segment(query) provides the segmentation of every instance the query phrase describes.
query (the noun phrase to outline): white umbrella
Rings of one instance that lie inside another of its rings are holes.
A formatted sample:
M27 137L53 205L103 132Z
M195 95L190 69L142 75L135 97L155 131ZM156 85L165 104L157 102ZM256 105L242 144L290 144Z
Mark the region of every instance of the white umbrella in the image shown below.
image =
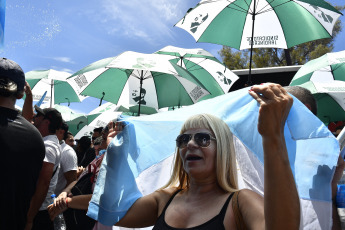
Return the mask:
M187 49L171 46L167 46L154 53L170 57L171 59L170 61L175 63L189 71L192 74L201 82L210 93L210 95L204 97L203 99L207 99L210 98L227 93L236 80L237 81L239 77L230 70L215 57L212 54L205 50L200 48L192 49Z
M159 108L171 106L186 105L195 103L205 96L209 94L202 84L192 75L188 72L180 71L179 67L175 67L173 63L168 61L172 58L162 56L157 54L145 54L128 51L116 57L104 59L91 64L71 76L68 80L78 91L82 95L100 98L118 105L128 104L139 105L139 109L138 113L140 114L140 106L144 105L155 108Z
M52 68L48 70L40 70L30 71L25 74L26 80L29 84L32 90L33 100L37 100L41 99L42 95L46 94L44 100L44 102L49 104L51 108L55 104L75 102L80 102L86 97L79 96L74 87L69 84L66 80L71 74L66 72L53 70Z

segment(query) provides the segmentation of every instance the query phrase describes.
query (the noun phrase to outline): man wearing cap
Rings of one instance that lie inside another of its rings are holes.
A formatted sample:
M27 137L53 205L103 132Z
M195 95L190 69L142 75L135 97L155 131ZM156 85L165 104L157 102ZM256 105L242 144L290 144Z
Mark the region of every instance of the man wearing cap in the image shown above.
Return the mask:
M73 148L67 144L66 145L65 141L68 137L68 124L64 121L63 120L61 127L57 130L56 134L60 142L62 151L61 154L60 167L58 177L58 181L55 190L55 194L58 196L66 186L67 185L76 180L77 180L77 156Z
M40 134L34 126L22 117L15 108L16 100L22 98L24 94L25 76L20 66L15 62L5 58L0 58L0 134L1 158L3 163L0 169L0 175L2 175L2 186L0 190L0 203L4 210L0 216L0 229L24 229L28 209L30 205L30 201L36 189L36 183L40 173L45 153L44 143Z
M79 154L78 157L78 166L81 166L85 168L95 157L95 152L91 145L91 138L88 136L82 136L77 142L77 154Z
M37 183L37 187L34 195L32 198L27 217L27 222L25 230L34 229L42 229L46 230L53 229L53 223L50 219L48 214L47 207L52 201L51 196L54 192L57 183L59 166L61 154L61 151L59 141L56 135L56 131L61 127L62 119L60 112L53 108L48 108L42 109L36 106L35 105L36 114L33 119L34 125L42 135L45 147L45 155L41 172Z

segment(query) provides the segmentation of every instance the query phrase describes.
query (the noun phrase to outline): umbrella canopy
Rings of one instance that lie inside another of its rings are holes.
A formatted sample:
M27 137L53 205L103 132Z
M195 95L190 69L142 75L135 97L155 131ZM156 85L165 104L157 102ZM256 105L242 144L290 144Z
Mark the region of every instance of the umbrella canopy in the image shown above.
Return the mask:
M110 121L118 118L122 113L123 112L119 112L107 111L106 112L94 114L91 114L87 115L88 119L88 123L86 124L76 132L75 137L75 139L79 139L83 136L91 136L94 128L101 127L105 127Z
M251 48L249 75L251 73L252 51L253 48L281 48L286 49L302 43L314 40L331 37L333 28L341 13L328 3L322 0L275 0L271 1L265 0L219 0L213 1L205 0L201 0L194 8L189 10L187 13L176 25L190 33L198 42L206 42L224 45L241 50Z
M118 105L115 111L123 112L122 114L124 115L135 116L139 114L139 105L120 105L119 107ZM158 111L157 109L147 106L140 105L140 114L150 115L153 114L157 113Z
M73 87L66 80L71 74L66 72L53 70L52 68L48 70L40 70L30 71L24 74L27 82L28 82L32 90L33 98L34 100L38 100L47 92L43 102L49 103L50 107L55 104L75 102L79 102L84 98L79 96Z
M124 115L133 115L138 114L138 105L124 105L126 104L120 105L118 106L110 102L107 102L98 107L90 112L89 114L99 113L108 112L106 111L119 112L123 112ZM145 115L153 114L158 112L157 109L150 107L142 105L141 106L141 114L147 114Z
M297 85L309 89L317 100L318 108L318 112L317 116L325 123L345 120L345 50L340 52L328 53L316 59L310 61L303 65L295 75L290 84L292 86Z
M335 80L345 81L345 51L338 52L328 53L316 59L310 61L303 65L295 75L291 81L290 85L299 85L304 83L310 80L322 82L327 82Z
M211 54L205 50L199 48L195 49L187 49L171 46L167 46L154 53L163 55L167 55L171 57L171 61L186 69L196 77L206 88L211 94L202 98L206 99L210 98L227 93L235 81L238 80L238 76L231 71L227 68L216 58Z
M103 59L89 65L71 76L68 80L78 91L82 95L100 98L118 105L127 104L139 105L139 109L138 113L140 114L140 106L144 105L155 108L159 108L177 105L187 105L195 103L204 96L209 94L202 84L191 74L180 71L179 75L173 64L169 62L169 58L165 58L157 54L145 54L128 51L116 57Z
M300 86L306 88L310 90L317 102L317 115L320 120L327 124L334 121L341 121L345 120L345 81L338 81L336 80L331 82L325 83L327 82L319 82L309 81L303 84L299 85Z
M88 118L87 115L81 113L77 113L70 108L66 106L60 105L53 105L54 108L60 112L63 119L67 123L69 127L69 131L74 135L84 126L91 122L92 117ZM46 104L41 106L42 108L46 108L50 106Z
M107 103L104 103L96 108L90 112L89 113L89 114L104 113L102 112L112 111L116 111L117 105L110 102L105 102Z
M69 131L75 136L81 132L84 128L88 127L90 123L96 119L100 114L101 113L95 113L97 114L92 114L81 116L67 122L67 123L69 126ZM94 128L93 125L90 129L91 133L92 132ZM76 138L76 139L80 139L81 136L78 137L80 138ZM87 130L89 130L88 128Z

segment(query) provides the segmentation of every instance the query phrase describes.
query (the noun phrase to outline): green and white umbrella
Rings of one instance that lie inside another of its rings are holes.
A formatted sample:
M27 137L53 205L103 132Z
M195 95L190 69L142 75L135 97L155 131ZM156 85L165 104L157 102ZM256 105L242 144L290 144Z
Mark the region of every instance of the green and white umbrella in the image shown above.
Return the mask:
M290 84L292 86L297 85L309 89L313 94L317 101L318 107L318 112L317 116L325 123L336 121L341 121L345 120L345 50L340 52L328 53L316 59L310 61L303 65L295 75Z
M89 119L89 123L85 125L81 128L78 131L75 135L75 139L79 139L83 136L91 136L94 129L100 127L104 127L111 121L118 118L122 113L123 112L119 112L107 111L102 113L88 114L87 116Z
M69 131L75 136L79 133L84 129L85 131L85 129L92 132L95 127L90 124L97 119L101 114L102 113L96 113L94 114L89 114L82 117L78 117L74 119L67 122L67 123L69 126ZM105 122L101 122L98 127L99 127ZM74 138L76 139L80 139L80 137L78 138ZM92 128L87 128L90 126ZM95 123L92 124L93 125L95 125Z
M128 51L116 57L103 59L89 65L71 76L67 81L82 95L100 98L118 105L139 105L138 113L140 114L140 106L143 105L158 109L164 107L180 105L187 105L195 103L205 96L209 94L202 84L191 74L176 69L173 63L169 62L170 57L164 57L157 54L145 54Z
M322 0L212 0L201 0L194 8L189 10L187 13L176 25L190 33L198 42L205 42L219 44L235 48L239 50L251 48L251 55L253 48L281 48L286 49L309 41L331 37L333 28L341 13L328 3ZM252 59L250 58L250 72Z
M139 107L138 105L126 105L124 104L119 106L114 104L110 102L106 102L108 103L105 103L91 111L90 114L108 112L106 111L119 112L123 112L124 115L130 115L130 116L139 114L138 113ZM158 112L158 110L154 108L142 105L141 104L141 108L140 113L148 115L153 114Z
M345 120L345 81L338 81L336 80L331 82L319 82L309 81L303 84L298 85L302 87L310 90L317 102L317 116L320 120L326 124L336 121L341 121Z
M61 113L63 120L67 123L69 127L69 131L74 135L79 131L86 125L92 121L92 120L98 116L99 115L89 116L81 113L77 113L70 108L66 106L62 105L58 105L56 104L52 106ZM45 104L40 107L42 108L46 108L50 106L46 104Z
M231 71L222 64L219 60L206 50L200 48L192 49L187 49L171 46L167 46L154 53L163 55L167 55L171 57L171 61L178 65L183 67L196 77L205 87L210 93L210 95L204 97L203 99L207 99L227 93L235 81L238 80L238 76Z
M26 80L30 86L32 90L33 98L35 100L40 100L42 96L46 91L47 93L43 102L48 103L51 108L55 104L75 102L80 102L85 98L78 95L78 94L73 87L66 80L71 74L66 72L53 70L52 68L48 70L40 70L30 71L25 74Z
M345 81L345 51L338 52L328 53L320 57L310 61L305 64L300 68L291 81L290 85L299 85L304 83L310 80L316 81L327 82L335 80Z

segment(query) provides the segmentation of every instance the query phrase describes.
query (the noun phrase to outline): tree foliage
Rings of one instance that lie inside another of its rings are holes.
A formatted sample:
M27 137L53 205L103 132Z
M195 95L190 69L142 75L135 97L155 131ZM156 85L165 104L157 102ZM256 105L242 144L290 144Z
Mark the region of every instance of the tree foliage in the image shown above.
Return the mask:
M292 47L287 50L275 48L259 48L253 49L252 58L252 68L273 67L277 66L296 65L302 65L311 60L319 57L327 53L332 51L334 47L334 40L338 34L342 31L342 22L338 19L333 29L333 38L321 39L305 43ZM225 65L230 69L249 69L250 50L236 51L235 49L225 46L219 51L219 53ZM343 6L335 6L336 10L342 11L345 9L345 5ZM288 63L286 59L286 55L289 55L291 59L291 63Z

